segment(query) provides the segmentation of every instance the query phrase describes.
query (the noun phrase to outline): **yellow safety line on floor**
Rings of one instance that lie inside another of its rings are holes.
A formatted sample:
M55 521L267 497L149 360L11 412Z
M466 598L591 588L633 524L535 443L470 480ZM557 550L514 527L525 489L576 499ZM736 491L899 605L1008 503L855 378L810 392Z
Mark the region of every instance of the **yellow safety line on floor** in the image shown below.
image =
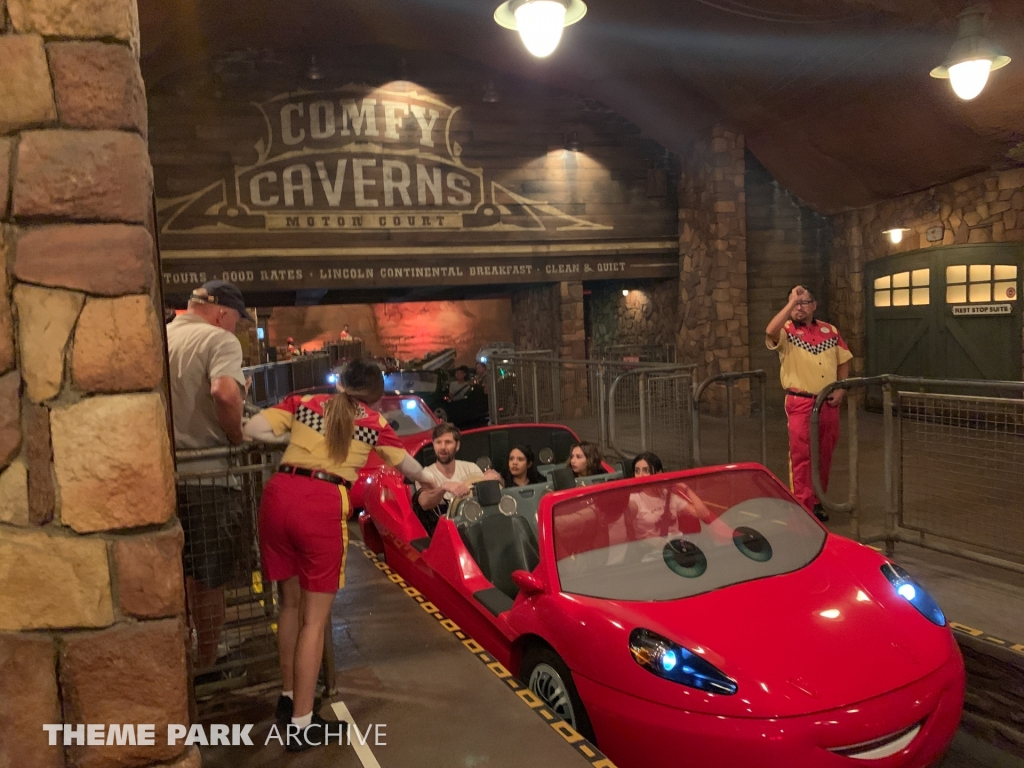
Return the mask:
M983 642L1003 648L1020 655L1024 655L1024 643L1014 643L988 634L981 630L953 621L948 621L950 628L955 632L968 635ZM878 552L883 552L883 548L873 545L866 545L870 548Z
M361 542L354 541L362 550L365 556L392 582L402 589L406 595L415 600L423 610L435 618L444 629L453 635L497 677L516 693L517 697L540 717L583 757L594 768L616 768L615 764L598 750L595 746L549 709L542 700L512 675L510 671L487 653L483 647L443 613L418 590L407 583L402 577L379 558Z

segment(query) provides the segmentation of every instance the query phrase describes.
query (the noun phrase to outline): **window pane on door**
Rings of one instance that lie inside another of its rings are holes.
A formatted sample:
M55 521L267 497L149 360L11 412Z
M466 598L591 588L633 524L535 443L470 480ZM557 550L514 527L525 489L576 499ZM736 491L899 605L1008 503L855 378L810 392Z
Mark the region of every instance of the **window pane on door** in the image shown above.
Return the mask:
M891 292L887 290L882 291L876 291L874 295L874 307L887 307L891 306Z
M1015 281L1011 282L1001 282L995 284L994 299L996 301L1008 301L1015 300L1017 294Z
M874 286L875 290L888 290L891 286L891 280L890 276L883 276L885 277L876 278L874 282Z
M994 265L994 280L1001 281L1016 280L1017 274L1017 265Z
M914 270L912 273L912 285L916 287L921 286L929 286L929 279L930 269L924 269Z
M974 264L969 266L970 282L991 281L992 265L988 264Z
M970 302L986 302L991 301L991 283L970 284Z
M925 287L923 288L914 288L912 292L912 301L913 305L925 305L929 304L930 296L929 288Z
M892 301L892 306L910 306L910 289L896 289L892 291L893 296Z
M892 275L892 282L893 288L906 288L910 286L910 272L903 272Z
M947 287L946 296L946 301L951 304L966 303L967 301L967 285L952 285Z
M967 269L966 265L956 265L954 266L948 266L946 272L946 280L947 284L962 283L967 283Z

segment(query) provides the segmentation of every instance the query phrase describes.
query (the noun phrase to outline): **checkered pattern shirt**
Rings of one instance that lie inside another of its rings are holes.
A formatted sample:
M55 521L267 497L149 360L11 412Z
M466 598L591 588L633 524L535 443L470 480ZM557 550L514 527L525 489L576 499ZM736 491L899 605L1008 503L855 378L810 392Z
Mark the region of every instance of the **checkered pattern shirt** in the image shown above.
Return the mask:
M324 408L332 395L291 395L282 402L261 412L271 425L276 435L290 431L290 440L282 462L312 469L318 469L339 475L352 482L356 480L358 471L365 463L371 451L375 451L388 464L396 467L407 454L399 437L380 414L360 404L355 415L355 427L347 458L343 463L336 462L329 457L324 432Z
M838 378L838 367L853 358L837 327L818 320L799 327L789 319L781 329L779 343L774 343L770 338L766 338L767 348L778 351L781 363L781 381L785 389L816 394Z

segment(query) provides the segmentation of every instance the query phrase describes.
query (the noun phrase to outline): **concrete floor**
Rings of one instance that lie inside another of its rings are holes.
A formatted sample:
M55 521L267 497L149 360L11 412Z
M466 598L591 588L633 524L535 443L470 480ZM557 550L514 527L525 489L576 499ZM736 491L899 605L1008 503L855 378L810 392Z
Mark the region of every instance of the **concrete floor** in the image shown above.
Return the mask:
M345 586L334 603L333 620L338 693L319 710L326 719L335 719L343 704L362 733L373 723L384 726L382 745L375 745L372 734L366 747L327 746L292 755L276 742L265 744L273 719L273 709L279 690L275 687L239 692L230 716L212 716L206 723L254 723L251 747L202 747L203 763L207 768L268 768L272 766L330 766L338 768L392 768L458 766L462 768L519 768L524 765L548 768L589 764L585 759L521 700L457 639L367 560L355 543L350 549ZM353 525L353 540L358 540L358 528Z

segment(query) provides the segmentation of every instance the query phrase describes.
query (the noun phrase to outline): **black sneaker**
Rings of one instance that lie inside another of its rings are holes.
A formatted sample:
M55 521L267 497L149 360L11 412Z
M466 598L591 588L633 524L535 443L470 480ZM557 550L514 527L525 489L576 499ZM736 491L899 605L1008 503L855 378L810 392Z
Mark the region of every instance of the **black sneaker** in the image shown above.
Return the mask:
M293 715L294 707L294 702L292 698L281 695L277 701L275 713L275 719L281 723L289 723Z
M829 516L822 505L819 503L814 506L813 512L817 519L822 522L826 522L829 520Z
M311 723L296 734L292 733L287 734L286 751L291 752L300 752L318 746L324 745L328 740L330 744L347 744L347 723L343 721L327 721L314 711Z

